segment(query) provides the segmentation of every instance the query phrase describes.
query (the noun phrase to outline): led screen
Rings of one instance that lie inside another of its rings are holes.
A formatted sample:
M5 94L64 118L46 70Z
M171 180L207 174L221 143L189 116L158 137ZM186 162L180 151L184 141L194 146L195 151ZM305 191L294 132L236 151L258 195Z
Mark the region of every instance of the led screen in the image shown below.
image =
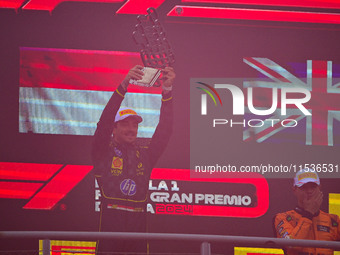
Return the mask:
M44 134L93 135L101 113L113 92L124 78L127 73L134 65L141 64L141 60L138 53L124 52L91 51L83 50L30 48L20 48L20 66L19 115L19 131L23 133L30 132ZM145 138L151 137L158 122L161 93L161 89L146 89L142 87L131 86L122 106L134 108L143 118L143 122L139 127L138 137Z

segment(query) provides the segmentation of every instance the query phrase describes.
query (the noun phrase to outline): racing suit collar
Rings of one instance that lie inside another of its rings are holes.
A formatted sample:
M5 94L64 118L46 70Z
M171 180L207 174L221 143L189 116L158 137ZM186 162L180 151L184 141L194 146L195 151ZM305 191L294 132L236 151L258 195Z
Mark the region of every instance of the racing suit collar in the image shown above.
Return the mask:
M123 150L128 149L136 148L137 147L135 143L118 143L117 140L116 142L114 138L112 138L112 142L113 146Z
M295 207L297 208L293 209L299 214L304 217L311 219L314 217L316 217L320 214L320 210L314 214L310 213L311 212L306 211L302 208L298 206Z

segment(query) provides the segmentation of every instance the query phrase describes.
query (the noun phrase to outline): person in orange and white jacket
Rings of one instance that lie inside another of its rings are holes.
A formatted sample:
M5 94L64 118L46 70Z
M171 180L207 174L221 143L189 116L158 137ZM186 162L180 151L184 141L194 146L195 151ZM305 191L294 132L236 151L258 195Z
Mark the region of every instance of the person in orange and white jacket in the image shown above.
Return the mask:
M320 210L323 197L321 190L319 175L315 171L308 169L303 169L298 172L295 177L293 190L296 197L298 206L293 210L277 214L274 218L274 227L275 235L280 238L302 239L311 240L336 241L340 241L340 221L337 215L327 213ZM292 247L288 247L284 249L286 255L333 255L333 250L324 248Z

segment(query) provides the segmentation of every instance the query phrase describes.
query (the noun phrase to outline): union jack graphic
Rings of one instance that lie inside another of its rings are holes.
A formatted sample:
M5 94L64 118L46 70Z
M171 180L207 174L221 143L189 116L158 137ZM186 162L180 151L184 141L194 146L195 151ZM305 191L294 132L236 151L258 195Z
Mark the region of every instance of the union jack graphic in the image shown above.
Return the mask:
M263 91L273 88L296 87L308 89L311 93L311 98L309 102L304 105L312 115L308 116L302 115L301 111L297 109L287 107L287 115L282 116L278 108L271 116L267 116L265 120L275 119L278 120L275 124L267 124L260 127L248 127L243 131L243 141L250 141L263 142L269 140L277 141L277 133L298 132L305 133L305 140L303 143L307 145L315 145L334 146L334 137L337 133L335 128L339 127L340 115L340 82L336 83L334 78L332 61L321 61L307 60L306 78L298 78L284 68L268 58L244 58L244 63L255 69L266 77L266 81L258 79L244 82L244 87L253 87ZM253 99L260 107L269 101L262 93L261 98ZM297 127L292 128L286 127L294 124L292 122L282 126L280 121L291 119L299 123Z

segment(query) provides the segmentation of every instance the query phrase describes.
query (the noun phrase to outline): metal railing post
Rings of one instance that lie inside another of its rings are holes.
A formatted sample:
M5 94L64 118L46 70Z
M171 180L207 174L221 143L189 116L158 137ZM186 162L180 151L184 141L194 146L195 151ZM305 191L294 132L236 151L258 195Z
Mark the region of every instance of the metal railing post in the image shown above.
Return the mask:
M211 255L211 252L210 243L206 242L203 242L201 245L200 255Z
M51 248L50 244L50 240L48 239L44 239L42 242L42 255L50 255L50 246Z

